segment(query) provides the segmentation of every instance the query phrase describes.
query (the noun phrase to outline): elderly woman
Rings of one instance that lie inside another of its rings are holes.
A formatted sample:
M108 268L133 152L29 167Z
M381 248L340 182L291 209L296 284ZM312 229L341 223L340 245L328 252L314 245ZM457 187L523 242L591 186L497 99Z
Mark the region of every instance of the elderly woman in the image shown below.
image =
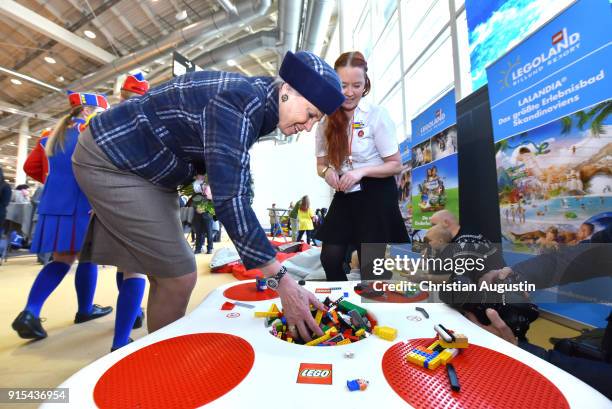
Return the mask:
M99 263L116 265L126 272L145 272L150 282L147 323L149 331L154 331L183 316L196 280L196 268L194 256L185 240L178 216L178 205L176 187L191 181L196 173L206 173L211 186L216 214L227 230L247 269L260 268L267 278L268 287L278 290L290 330L308 341L311 333L322 334L309 310L309 302L323 309L314 296L285 275L286 271L275 259L275 254L249 203L249 148L262 136L278 128L286 135L310 129L325 114L332 114L344 101L337 73L326 63L310 52L289 53L283 59L279 74L282 80L266 77L249 77L227 72L203 71L186 74L151 90L142 97L129 100L94 118L88 130L81 137L73 159L75 173L95 212L88 234L88 250L83 255Z

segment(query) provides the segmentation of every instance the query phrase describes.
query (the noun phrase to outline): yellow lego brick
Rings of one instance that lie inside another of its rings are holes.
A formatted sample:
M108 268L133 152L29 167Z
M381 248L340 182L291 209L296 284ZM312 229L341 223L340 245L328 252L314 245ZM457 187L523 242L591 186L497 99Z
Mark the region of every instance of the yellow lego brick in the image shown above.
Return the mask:
M375 335L376 335L381 338L390 341L394 341L397 336L397 329L389 327L381 326L375 326L373 331Z
M330 335L326 334L325 335L310 341L305 344L305 345L310 346L315 346L330 339Z
M280 311L276 305L277 304L273 303L268 311L269 312L280 312Z
M453 349L445 349L440 355L440 359L441 357L442 364L446 365L449 362L457 355L459 351L457 349L451 348Z
M435 370L441 363L439 356L436 356L436 357L429 361L427 365L428 365L427 368L431 370Z
M442 339L439 339L439 342L442 347L447 348L460 348L458 349L468 348L469 344L467 338L460 334L459 335L455 335L456 339L454 342L449 342L451 343L446 342Z
M256 312L254 313L255 317L267 317L276 318L280 316L280 312L272 312L266 311L268 312Z
M336 327L331 327L325 331L325 334L330 336L331 337L332 337L338 333L338 329L337 331Z
M318 310L315 317L315 322L316 320L317 325L320 325L323 314L323 311L319 310Z
M406 360L411 363L419 366L423 366L423 361L422 361L418 358L423 358L418 355L413 353L410 353L406 355Z
M359 330L355 332L355 336L360 337L365 334L365 330L366 329L363 328L359 329Z
M286 340L287 342L292 343L293 343L293 339L290 337L289 336Z
M341 341L336 343L336 345L342 345L351 344L351 340L347 338Z
M282 338L283 333L282 332L278 332L276 337L278 338Z
M435 348L439 345L439 341L436 340L434 343L427 347L427 351L428 350L433 352Z

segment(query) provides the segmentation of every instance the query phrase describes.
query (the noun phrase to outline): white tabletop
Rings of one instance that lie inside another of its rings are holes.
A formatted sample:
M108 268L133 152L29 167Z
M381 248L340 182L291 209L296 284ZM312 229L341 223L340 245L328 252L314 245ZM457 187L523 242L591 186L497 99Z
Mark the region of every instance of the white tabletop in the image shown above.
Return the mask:
M94 408L93 391L97 381L111 366L134 351L159 341L181 335L206 332L217 332L233 334L247 340L255 350L254 364L246 378L229 393L208 404L207 408L234 408L257 407L254 400L271 403L291 402L290 407L311 409L325 403L326 408L341 402L343 408L374 407L384 401L385 408L405 407L409 406L391 388L385 379L381 369L381 361L385 351L394 344L373 336L353 344L333 347L309 347L292 344L274 338L265 327L263 319L254 318L253 311L266 311L273 302L279 304L279 299L247 303L257 306L253 309L236 306L231 312L241 313L238 318L227 318L228 311L220 310L221 305L228 300L223 295L224 289L240 283L232 283L220 287L214 291L189 315L162 329L99 359L67 379L60 387L70 388L70 408ZM330 298L334 299L349 291L348 301L364 307L374 313L380 325L398 328L398 337L394 342L415 338L433 338L433 323L441 323L468 336L469 342L483 346L515 358L539 372L559 388L572 408L612 408L611 402L601 394L573 376L521 349L487 332L469 321L456 311L442 304L407 304L365 303L353 292L354 282L309 282L305 285L311 290L324 287L343 287L340 291L333 290ZM333 365L333 385L328 386L301 384L296 383L300 363L325 363ZM367 390L360 392L347 392L346 379L364 378L370 382ZM406 318L410 315L421 315L414 310L416 306L424 306L431 318L414 321ZM354 359L344 358L344 352L354 352ZM275 385L272 396L268 396L271 384ZM53 409L57 406L42 405ZM321 299L327 294L318 294Z

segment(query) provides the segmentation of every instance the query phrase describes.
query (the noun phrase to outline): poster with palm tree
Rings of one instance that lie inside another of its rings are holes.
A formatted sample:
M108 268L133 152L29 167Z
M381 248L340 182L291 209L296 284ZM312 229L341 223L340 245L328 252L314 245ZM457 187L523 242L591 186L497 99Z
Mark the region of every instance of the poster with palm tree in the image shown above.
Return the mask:
M533 253L551 251L565 245L574 245L589 238L592 234L612 222L612 105L612 100L608 100L531 130L501 140L495 143L498 187L503 244L505 250Z

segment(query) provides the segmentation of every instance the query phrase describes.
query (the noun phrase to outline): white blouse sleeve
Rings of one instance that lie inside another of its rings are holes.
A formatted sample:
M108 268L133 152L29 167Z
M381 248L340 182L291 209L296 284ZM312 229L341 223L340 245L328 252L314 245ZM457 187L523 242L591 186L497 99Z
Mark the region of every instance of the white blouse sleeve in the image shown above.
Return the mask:
M316 157L322 157L327 156L327 148L324 131L325 127L326 120L324 117L319 123L315 135L315 151Z
M376 147L381 158L386 158L398 152L399 148L397 140L396 129L395 123L392 120L384 107L377 106L378 114L374 125L373 134Z

